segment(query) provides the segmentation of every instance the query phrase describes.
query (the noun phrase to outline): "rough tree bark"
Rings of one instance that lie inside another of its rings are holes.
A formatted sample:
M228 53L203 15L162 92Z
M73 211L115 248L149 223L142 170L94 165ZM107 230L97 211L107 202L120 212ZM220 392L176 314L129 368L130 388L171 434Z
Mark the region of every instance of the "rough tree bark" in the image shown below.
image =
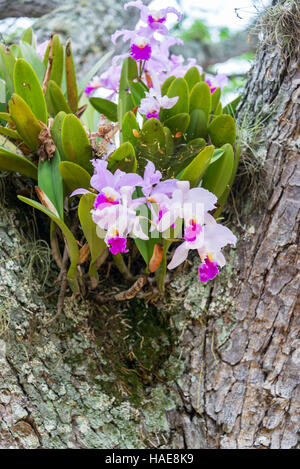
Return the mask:
M62 3L58 0L49 0L45 1L37 0L13 0L15 1L8 0L0 0L0 19L11 17L31 17L33 18L40 17L51 11L60 5Z
M54 299L38 293L40 282L37 276L28 281L28 239L22 235L19 226L24 220L17 208L9 208L7 197L0 213L0 316L3 325L10 316L10 324L0 340L0 448L120 448L140 447L189 448L299 448L297 433L299 425L299 309L299 222L300 218L299 105L300 76L298 48L291 46L289 56L285 57L277 34L262 45L248 79L239 111L239 120L247 122L249 130L259 127L260 133L255 155L243 154L244 161L254 158L262 164L256 178L264 178L256 193L240 177L235 191L239 214L234 216L239 236L238 247L229 253L228 265L212 285L203 286L196 280L196 265L185 269L173 281L166 300L153 306L140 298L131 302L95 307L90 301L67 298L63 316L47 330L42 324L55 313ZM292 9L295 2L281 2L287 16L297 14L296 23L300 20L299 9ZM283 22L282 39L296 34L291 28L291 21ZM7 195L17 203L7 187ZM108 287L103 278L103 288Z

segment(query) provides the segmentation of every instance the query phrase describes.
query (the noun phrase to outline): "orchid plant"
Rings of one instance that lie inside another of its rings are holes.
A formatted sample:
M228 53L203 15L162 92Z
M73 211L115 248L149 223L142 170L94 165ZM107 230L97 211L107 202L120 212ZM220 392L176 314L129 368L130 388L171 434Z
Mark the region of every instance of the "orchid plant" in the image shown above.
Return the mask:
M0 85L6 100L0 104L0 170L18 172L34 184L39 201L19 195L19 199L48 215L50 219L50 236L55 260L64 274L68 264L67 278L74 293L80 290L85 266L89 263L89 290L98 287L98 270L110 252L121 273L128 278L132 278L123 256L129 256L134 244L144 262L142 277L155 275L159 292L164 292L167 268L174 269L186 260L190 250L196 250L199 256L198 276L201 283L214 279L226 262L222 250L227 245L234 245L237 239L230 230L218 222L235 177L239 156L233 105L221 106L221 89L227 81L225 76L206 76L193 58L186 62L184 58L170 53L170 47L183 41L170 35L166 20L170 14L179 21L182 14L170 7L154 12L139 0L126 3L124 9L137 8L141 14L136 29L116 31L112 38L113 45L121 38L128 45L126 54L113 57L111 66L100 75L95 75L112 54L100 60L79 85L74 70L71 40L64 46L57 34L48 42L37 46L31 29L26 31L20 43L9 46L0 44ZM65 246L63 254L57 227ZM177 245L172 255L168 254L173 243Z

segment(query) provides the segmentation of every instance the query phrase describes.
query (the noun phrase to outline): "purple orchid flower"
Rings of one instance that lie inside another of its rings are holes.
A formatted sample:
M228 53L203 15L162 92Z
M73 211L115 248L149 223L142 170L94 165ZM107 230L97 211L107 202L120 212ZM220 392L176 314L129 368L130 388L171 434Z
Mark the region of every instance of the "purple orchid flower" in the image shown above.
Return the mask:
M141 0L132 1L125 4L124 7L125 10L130 7L135 7L139 9L141 13L140 20L148 25L147 26L153 30L165 35L169 33L165 23L169 14L175 14L177 17L177 21L180 21L182 17L181 13L173 7L169 7L159 10L152 10L148 7L144 5Z
M162 96L160 88L156 90L153 86L148 93L147 91L145 98L144 97L141 101L139 109L140 114L145 115L146 119L153 118L159 119L159 113L161 109L169 109L173 107L177 102L179 98L178 96L176 97L170 98L167 96Z

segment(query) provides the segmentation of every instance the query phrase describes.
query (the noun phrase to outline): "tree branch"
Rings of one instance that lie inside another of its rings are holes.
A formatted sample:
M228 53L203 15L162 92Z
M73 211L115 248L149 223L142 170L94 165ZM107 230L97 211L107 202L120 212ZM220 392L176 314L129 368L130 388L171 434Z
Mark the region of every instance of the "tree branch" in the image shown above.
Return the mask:
M197 62L205 69L208 67L217 63L223 63L231 58L236 57L244 53L251 52L255 52L257 44L257 38L253 36L250 37L249 30L245 30L237 33L225 40L215 43L204 43L199 40L190 41L185 43L184 51L182 51L182 47L174 48L174 53L182 53L186 57L195 57Z
M11 17L16 17L14 18L23 17L40 17L50 12L64 2L57 0L13 0L0 0L0 19Z

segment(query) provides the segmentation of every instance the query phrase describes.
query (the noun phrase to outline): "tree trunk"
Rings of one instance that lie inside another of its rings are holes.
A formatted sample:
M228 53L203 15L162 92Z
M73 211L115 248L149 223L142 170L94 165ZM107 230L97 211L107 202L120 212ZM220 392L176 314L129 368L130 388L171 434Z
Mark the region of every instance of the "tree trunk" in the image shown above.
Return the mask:
M299 38L299 30L291 31L292 17L300 25L300 17L296 2L281 2L279 11L275 5L267 18L282 19L282 37L266 35L248 79L239 110L239 119L244 146L241 168L255 168L251 186L247 177L238 177L235 189L235 202L232 207L239 237L238 247L228 253L228 264L215 282L205 286L197 280L196 265L181 272L172 282L165 300L151 305L141 297L129 302L97 306L85 300L67 297L63 315L48 328L42 325L55 314L55 297L39 293L42 276L29 276L34 252L45 258L46 250L36 249L25 240L18 225L28 227L25 214L2 204L0 218L0 332L10 318L7 330L0 339L0 448L188 448L298 448L297 430L299 421L299 318L299 220L300 216L299 107L300 72L299 67L299 50L291 44L289 57L285 57L280 38ZM114 270L115 287L102 270L102 289L120 288L121 281ZM256 150L251 155L246 147ZM46 285L46 293L54 289Z

